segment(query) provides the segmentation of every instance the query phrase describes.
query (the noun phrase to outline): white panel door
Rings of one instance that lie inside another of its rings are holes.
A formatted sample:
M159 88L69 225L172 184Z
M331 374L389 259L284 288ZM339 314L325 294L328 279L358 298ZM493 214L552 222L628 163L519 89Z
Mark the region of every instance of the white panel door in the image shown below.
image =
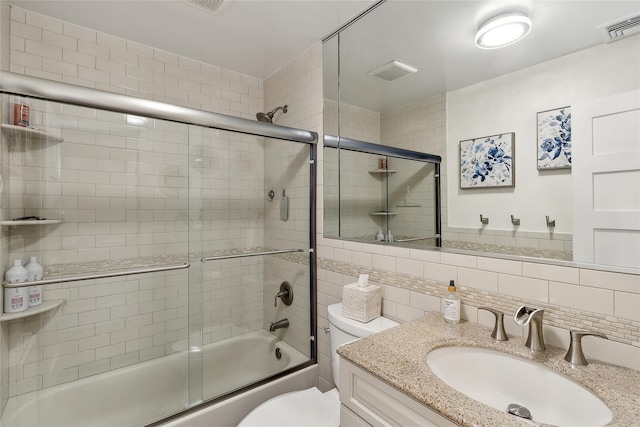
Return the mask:
M634 91L589 101L572 106L572 169L574 230L573 243L574 261L625 267L640 268L640 91Z

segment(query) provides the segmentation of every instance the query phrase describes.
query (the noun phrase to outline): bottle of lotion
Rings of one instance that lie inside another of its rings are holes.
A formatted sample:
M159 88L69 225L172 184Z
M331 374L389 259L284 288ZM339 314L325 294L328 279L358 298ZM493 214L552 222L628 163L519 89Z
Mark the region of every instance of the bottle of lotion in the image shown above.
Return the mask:
M20 288L5 288L4 293L4 311L7 313L14 313L23 311L28 308L28 287L22 287ZM27 281L28 274L26 269L22 265L22 260L14 260L13 265L5 274L5 281L8 283L18 283Z
M38 281L43 279L43 268L37 261L37 257L30 257L29 262L25 265L28 275L28 281ZM36 285L34 286L29 286L28 289L29 298L28 305L31 306L36 306L42 303L42 285Z
M460 299L456 292L455 282L451 279L448 289L448 294L443 298L444 312L444 318L446 322L451 323L456 323L456 324L460 322Z

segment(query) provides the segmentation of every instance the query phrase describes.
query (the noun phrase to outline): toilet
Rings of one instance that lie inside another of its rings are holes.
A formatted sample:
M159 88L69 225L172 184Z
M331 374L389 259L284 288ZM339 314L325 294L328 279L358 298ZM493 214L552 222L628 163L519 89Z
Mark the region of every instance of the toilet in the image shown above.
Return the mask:
M268 426L287 427L339 427L340 421L340 404L337 386L339 382L339 355L335 352L339 346L347 343L399 325L397 322L383 317L376 318L367 323L356 321L342 316L342 303L328 306L333 377L336 387L324 393L315 387L305 390L286 393L271 399L257 407L242 420L237 427L264 427Z

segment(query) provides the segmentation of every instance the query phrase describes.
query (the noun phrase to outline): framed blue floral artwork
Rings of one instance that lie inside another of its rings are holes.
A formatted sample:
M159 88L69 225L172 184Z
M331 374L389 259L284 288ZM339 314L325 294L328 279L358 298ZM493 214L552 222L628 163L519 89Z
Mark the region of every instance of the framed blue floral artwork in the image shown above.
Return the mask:
M565 168L570 168L572 164L571 131L571 108L569 106L537 113L537 166L538 170Z
M496 187L510 187L515 186L514 161L515 149L514 142L516 133L506 133L474 139L460 141L460 189L466 189Z

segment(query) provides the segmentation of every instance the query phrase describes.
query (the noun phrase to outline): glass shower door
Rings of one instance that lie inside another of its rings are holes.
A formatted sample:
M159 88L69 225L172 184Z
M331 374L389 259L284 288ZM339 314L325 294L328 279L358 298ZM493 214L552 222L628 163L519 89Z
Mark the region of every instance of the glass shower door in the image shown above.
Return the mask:
M187 403L187 358L180 355L187 348L188 238L188 126L162 120L30 98L30 128L14 127L7 116L3 117L2 138L6 150L2 170L9 204L3 207L3 232L8 239L7 258L26 260L35 255L45 270L42 306L1 319L8 336L8 368L3 373L9 398L2 417L5 425L49 425L52 419L64 426L87 425L88 419L113 425L141 425L182 410ZM5 106L16 102L12 96L4 95Z

